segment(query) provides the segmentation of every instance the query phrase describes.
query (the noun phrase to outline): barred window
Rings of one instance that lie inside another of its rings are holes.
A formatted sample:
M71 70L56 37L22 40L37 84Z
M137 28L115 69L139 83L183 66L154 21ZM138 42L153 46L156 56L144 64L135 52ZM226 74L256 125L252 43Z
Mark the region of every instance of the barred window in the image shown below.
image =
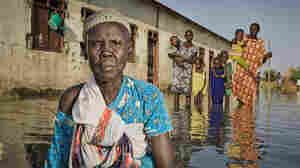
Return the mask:
M32 7L31 24L31 33L33 42L32 47L32 49L34 49L46 51L51 51L60 52L63 47L63 30L60 29L56 30L52 30L48 25L49 20L51 15L51 13L55 12L64 20L65 16L65 12L66 6L64 2L65 1L57 0L34 0L33 3Z

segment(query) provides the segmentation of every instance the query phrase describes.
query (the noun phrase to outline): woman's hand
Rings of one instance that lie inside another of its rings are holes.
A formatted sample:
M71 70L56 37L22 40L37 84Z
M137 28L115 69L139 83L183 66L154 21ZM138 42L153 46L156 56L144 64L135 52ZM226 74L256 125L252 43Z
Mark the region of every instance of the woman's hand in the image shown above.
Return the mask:
M246 48L248 43L248 40L244 40L246 41L243 41L242 48Z
M225 88L231 88L232 86L232 84L228 83L226 85L225 83Z
M168 133L166 133L156 136L152 136L151 139L152 148L154 161L155 161L155 167L160 168L174 168L175 166L174 162L175 160L175 154L173 151L171 143L170 144Z
M195 96L194 101L194 105L195 105L198 112L201 112L203 110L201 109L202 105L201 107L202 103L201 104L202 100L203 97L201 92L197 92L199 93Z

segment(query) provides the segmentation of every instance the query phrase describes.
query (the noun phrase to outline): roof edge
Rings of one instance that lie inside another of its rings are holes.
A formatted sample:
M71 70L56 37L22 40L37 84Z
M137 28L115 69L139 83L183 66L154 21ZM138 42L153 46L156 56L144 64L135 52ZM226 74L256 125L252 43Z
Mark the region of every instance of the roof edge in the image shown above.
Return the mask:
M231 43L231 41L220 35L212 31L196 22L180 13L176 11L161 3L155 0L151 0L151 2L159 7L165 8L165 9L174 14L180 17L181 17L187 21L201 28L215 36L216 36L221 39L229 43Z

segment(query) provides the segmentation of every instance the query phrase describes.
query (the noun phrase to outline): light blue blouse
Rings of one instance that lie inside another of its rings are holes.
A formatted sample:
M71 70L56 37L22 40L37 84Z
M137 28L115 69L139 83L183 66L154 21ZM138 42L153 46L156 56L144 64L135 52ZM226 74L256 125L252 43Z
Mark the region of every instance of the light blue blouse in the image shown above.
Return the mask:
M123 81L122 86L115 100L111 103L109 107L113 110L117 112L125 122L127 124L134 123L144 123L145 133L148 136L154 136L165 133L172 130L171 122L163 96L159 89L151 84L125 76ZM52 138L52 142L49 150L47 163L45 164L45 168L49 167L52 168L68 168L68 163L70 151L71 143L72 143L73 125L72 115L68 115L59 111L56 116L56 120L54 126L54 135ZM153 168L154 166L152 156L151 154L148 154L141 158L139 158L142 164L140 168ZM97 168L101 168L100 164Z

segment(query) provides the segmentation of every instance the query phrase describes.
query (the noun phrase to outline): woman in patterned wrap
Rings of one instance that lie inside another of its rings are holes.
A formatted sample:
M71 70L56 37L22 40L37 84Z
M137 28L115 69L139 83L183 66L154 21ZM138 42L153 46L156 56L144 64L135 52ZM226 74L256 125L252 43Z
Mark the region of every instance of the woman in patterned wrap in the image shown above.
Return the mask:
M253 23L250 27L250 34L245 37L244 41L246 42L246 46L243 52L243 58L248 65L248 70L244 68L238 64L236 66L236 70L234 73L233 86L232 91L234 96L235 96L240 100L242 105L241 107L248 111L252 111L253 105L257 92L257 84L256 79L258 68L260 68L266 60L272 57L272 52L266 52L264 46L264 40L256 36L260 32L260 27L258 23Z

